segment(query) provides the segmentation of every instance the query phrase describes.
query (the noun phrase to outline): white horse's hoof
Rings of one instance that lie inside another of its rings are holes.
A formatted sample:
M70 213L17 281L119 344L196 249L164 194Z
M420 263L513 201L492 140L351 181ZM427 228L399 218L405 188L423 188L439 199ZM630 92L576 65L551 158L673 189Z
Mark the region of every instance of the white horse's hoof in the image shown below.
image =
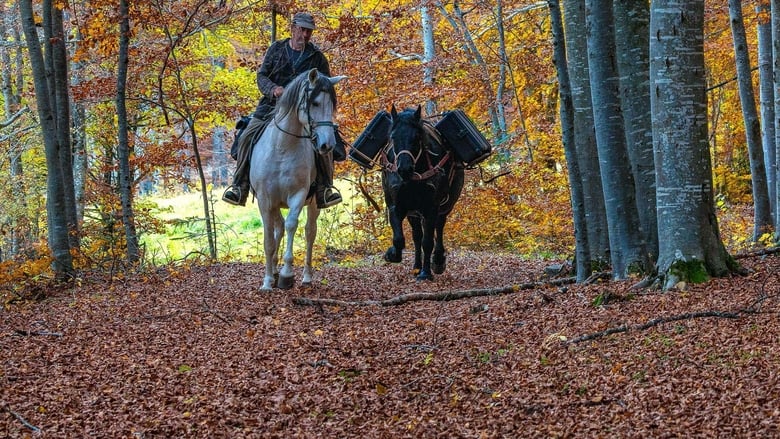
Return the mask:
M277 287L281 289L291 289L294 285L295 281L295 277L293 276L286 277L284 276L279 276Z

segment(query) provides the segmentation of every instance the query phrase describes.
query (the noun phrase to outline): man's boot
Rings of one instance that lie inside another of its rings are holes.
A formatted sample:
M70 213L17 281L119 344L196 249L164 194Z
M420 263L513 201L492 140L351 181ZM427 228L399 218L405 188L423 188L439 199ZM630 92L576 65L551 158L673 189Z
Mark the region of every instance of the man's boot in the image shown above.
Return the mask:
M317 207L321 209L329 207L342 202L342 197L337 189L333 185L333 162L332 153L325 155L316 154L315 161L317 167L316 186L315 196L316 196Z
M316 193L317 208L321 209L330 207L341 202L342 198L339 192L335 187L331 186L332 187L318 187Z
M227 188L222 197L223 201L230 204L240 206L245 206L247 198L248 198L249 188L247 184L233 184Z

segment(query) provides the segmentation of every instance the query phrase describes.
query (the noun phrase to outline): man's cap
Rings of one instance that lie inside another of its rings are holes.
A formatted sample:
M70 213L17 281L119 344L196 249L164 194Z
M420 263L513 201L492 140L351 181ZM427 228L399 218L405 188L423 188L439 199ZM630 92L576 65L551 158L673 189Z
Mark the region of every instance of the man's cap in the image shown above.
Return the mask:
M316 28L313 16L311 14L303 12L299 12L294 15L293 19L292 24L300 27L309 29L314 30Z

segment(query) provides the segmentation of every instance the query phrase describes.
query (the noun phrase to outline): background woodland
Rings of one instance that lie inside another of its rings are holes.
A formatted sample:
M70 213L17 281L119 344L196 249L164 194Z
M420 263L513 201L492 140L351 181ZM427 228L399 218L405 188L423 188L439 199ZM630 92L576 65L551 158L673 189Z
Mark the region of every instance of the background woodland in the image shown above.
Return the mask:
M289 36L288 18L297 10L314 11L318 25L314 40L330 59L332 72L350 77L338 86L340 129L347 141L354 141L379 109L423 105L430 118L450 109L463 108L494 146L494 156L481 167L468 172L466 191L447 226L452 247L513 252L529 257L574 257L578 227L571 197L571 160L566 159L560 114L561 88L555 61L555 2L323 2L165 1L135 2L116 1L34 2L22 0L2 2L2 112L0 116L0 174L6 183L0 186L0 257L4 282L19 283L47 273L51 265L57 273L88 267L114 270L139 263L150 264L150 247L142 237L167 228L153 195L192 191L203 194L203 217L186 220L202 223L202 233L190 235L192 260L229 260L233 258L212 208L231 175L233 162L227 155L237 118L252 111L259 97L254 79L264 52L273 40ZM756 223L743 206L752 205L755 174L746 143L745 117L741 105L730 6L721 2L692 2L701 8L705 68L700 76L706 84L706 140L711 154L712 188L725 244L731 252L771 240L772 220ZM355 202L344 206L334 223L350 232L346 238L326 239L321 245L332 252L370 254L387 244L389 231L384 221L377 172L365 172L350 161L338 165L337 178L355 194ZM758 26L770 22L768 2L741 1L747 52L753 56L749 79L758 91ZM574 26L575 11L600 5L597 1L563 1L567 44L588 40L587 28ZM609 263L609 247L590 241L593 267ZM56 161L74 172L57 175L50 164ZM572 85L585 70L571 66ZM41 118L44 101L53 118ZM51 200L62 187L61 205ZM629 267L616 273L617 278L627 275ZM616 54L631 52L618 45Z

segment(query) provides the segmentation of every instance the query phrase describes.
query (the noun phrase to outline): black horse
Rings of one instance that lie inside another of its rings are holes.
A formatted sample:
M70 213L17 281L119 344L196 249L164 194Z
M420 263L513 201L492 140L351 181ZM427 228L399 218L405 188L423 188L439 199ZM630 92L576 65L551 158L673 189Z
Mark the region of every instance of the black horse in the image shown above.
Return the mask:
M464 168L449 149L444 147L437 131L431 124L421 118L421 108L405 110L398 113L393 105L391 113L390 141L382 154L382 182L389 220L393 233L393 245L385 252L384 259L389 262L401 262L405 241L403 230L403 221L406 217L411 225L415 251L414 269L418 280L433 280L433 273L442 274L446 267L446 259L443 236L446 221L461 193L464 182Z

